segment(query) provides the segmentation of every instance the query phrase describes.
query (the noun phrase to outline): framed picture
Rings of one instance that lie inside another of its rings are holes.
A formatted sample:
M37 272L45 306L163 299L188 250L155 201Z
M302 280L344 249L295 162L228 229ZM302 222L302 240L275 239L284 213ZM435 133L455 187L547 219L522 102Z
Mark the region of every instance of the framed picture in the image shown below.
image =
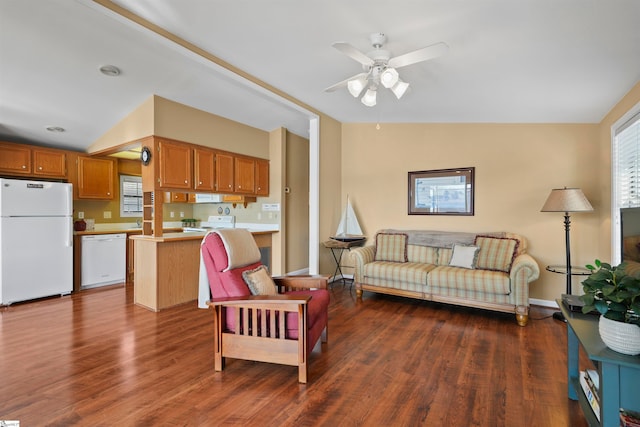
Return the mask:
M408 215L463 215L470 216L474 215L474 167L463 168L408 172Z

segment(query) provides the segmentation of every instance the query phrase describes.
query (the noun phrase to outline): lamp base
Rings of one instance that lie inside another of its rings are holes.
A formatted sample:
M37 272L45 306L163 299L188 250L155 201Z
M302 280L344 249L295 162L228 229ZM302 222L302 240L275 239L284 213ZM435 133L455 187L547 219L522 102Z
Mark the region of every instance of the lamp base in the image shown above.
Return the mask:
M562 312L554 312L552 318L553 316L553 319L566 323L567 321Z

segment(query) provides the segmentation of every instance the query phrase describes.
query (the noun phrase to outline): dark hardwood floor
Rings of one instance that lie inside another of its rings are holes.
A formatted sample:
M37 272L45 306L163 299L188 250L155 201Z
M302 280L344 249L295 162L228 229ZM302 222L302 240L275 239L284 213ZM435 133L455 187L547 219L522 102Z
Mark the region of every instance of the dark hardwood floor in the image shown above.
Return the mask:
M566 326L548 317L553 310L534 306L530 324L522 329L511 315L367 293L360 304L348 286L335 285L331 291L329 343L321 349L317 346L310 358L308 385L298 384L296 367L228 359L225 372L215 373L212 358L212 313L192 303L155 313L134 305L131 285L85 291L71 296L43 300L0 308L0 420L20 420L22 426L215 426L219 425L330 426L388 425L409 426L587 426L577 403L567 399L566 368Z

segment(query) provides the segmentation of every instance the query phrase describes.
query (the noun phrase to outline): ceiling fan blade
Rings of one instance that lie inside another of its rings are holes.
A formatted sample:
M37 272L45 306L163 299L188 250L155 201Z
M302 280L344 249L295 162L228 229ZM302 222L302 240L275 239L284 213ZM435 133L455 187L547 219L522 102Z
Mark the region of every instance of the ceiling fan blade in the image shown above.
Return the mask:
M344 80L329 87L324 90L326 92L332 92L336 90L341 88L346 87L349 81L355 79L362 77L366 77L369 73L361 73L356 75L355 75Z
M374 62L373 60L363 53L348 43L344 42L335 42L332 46L346 55L350 57L363 65L368 66L372 66Z
M432 45L389 59L388 66L392 68L398 68L410 65L419 62L429 60L444 55L448 52L449 48L447 44L442 42Z

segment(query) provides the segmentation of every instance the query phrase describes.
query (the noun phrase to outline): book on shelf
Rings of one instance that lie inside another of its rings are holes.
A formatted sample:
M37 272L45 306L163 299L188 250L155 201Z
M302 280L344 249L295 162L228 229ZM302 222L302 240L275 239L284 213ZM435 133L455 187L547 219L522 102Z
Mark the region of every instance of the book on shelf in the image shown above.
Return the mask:
M588 369L585 372L585 378L587 383L598 401L600 401L600 397L598 392L599 388L599 376L597 371Z
M600 421L600 404L599 399L597 396L597 390L592 390L587 380L588 376L587 372L583 371L580 371L579 378L581 386L587 401L588 401L598 421Z

